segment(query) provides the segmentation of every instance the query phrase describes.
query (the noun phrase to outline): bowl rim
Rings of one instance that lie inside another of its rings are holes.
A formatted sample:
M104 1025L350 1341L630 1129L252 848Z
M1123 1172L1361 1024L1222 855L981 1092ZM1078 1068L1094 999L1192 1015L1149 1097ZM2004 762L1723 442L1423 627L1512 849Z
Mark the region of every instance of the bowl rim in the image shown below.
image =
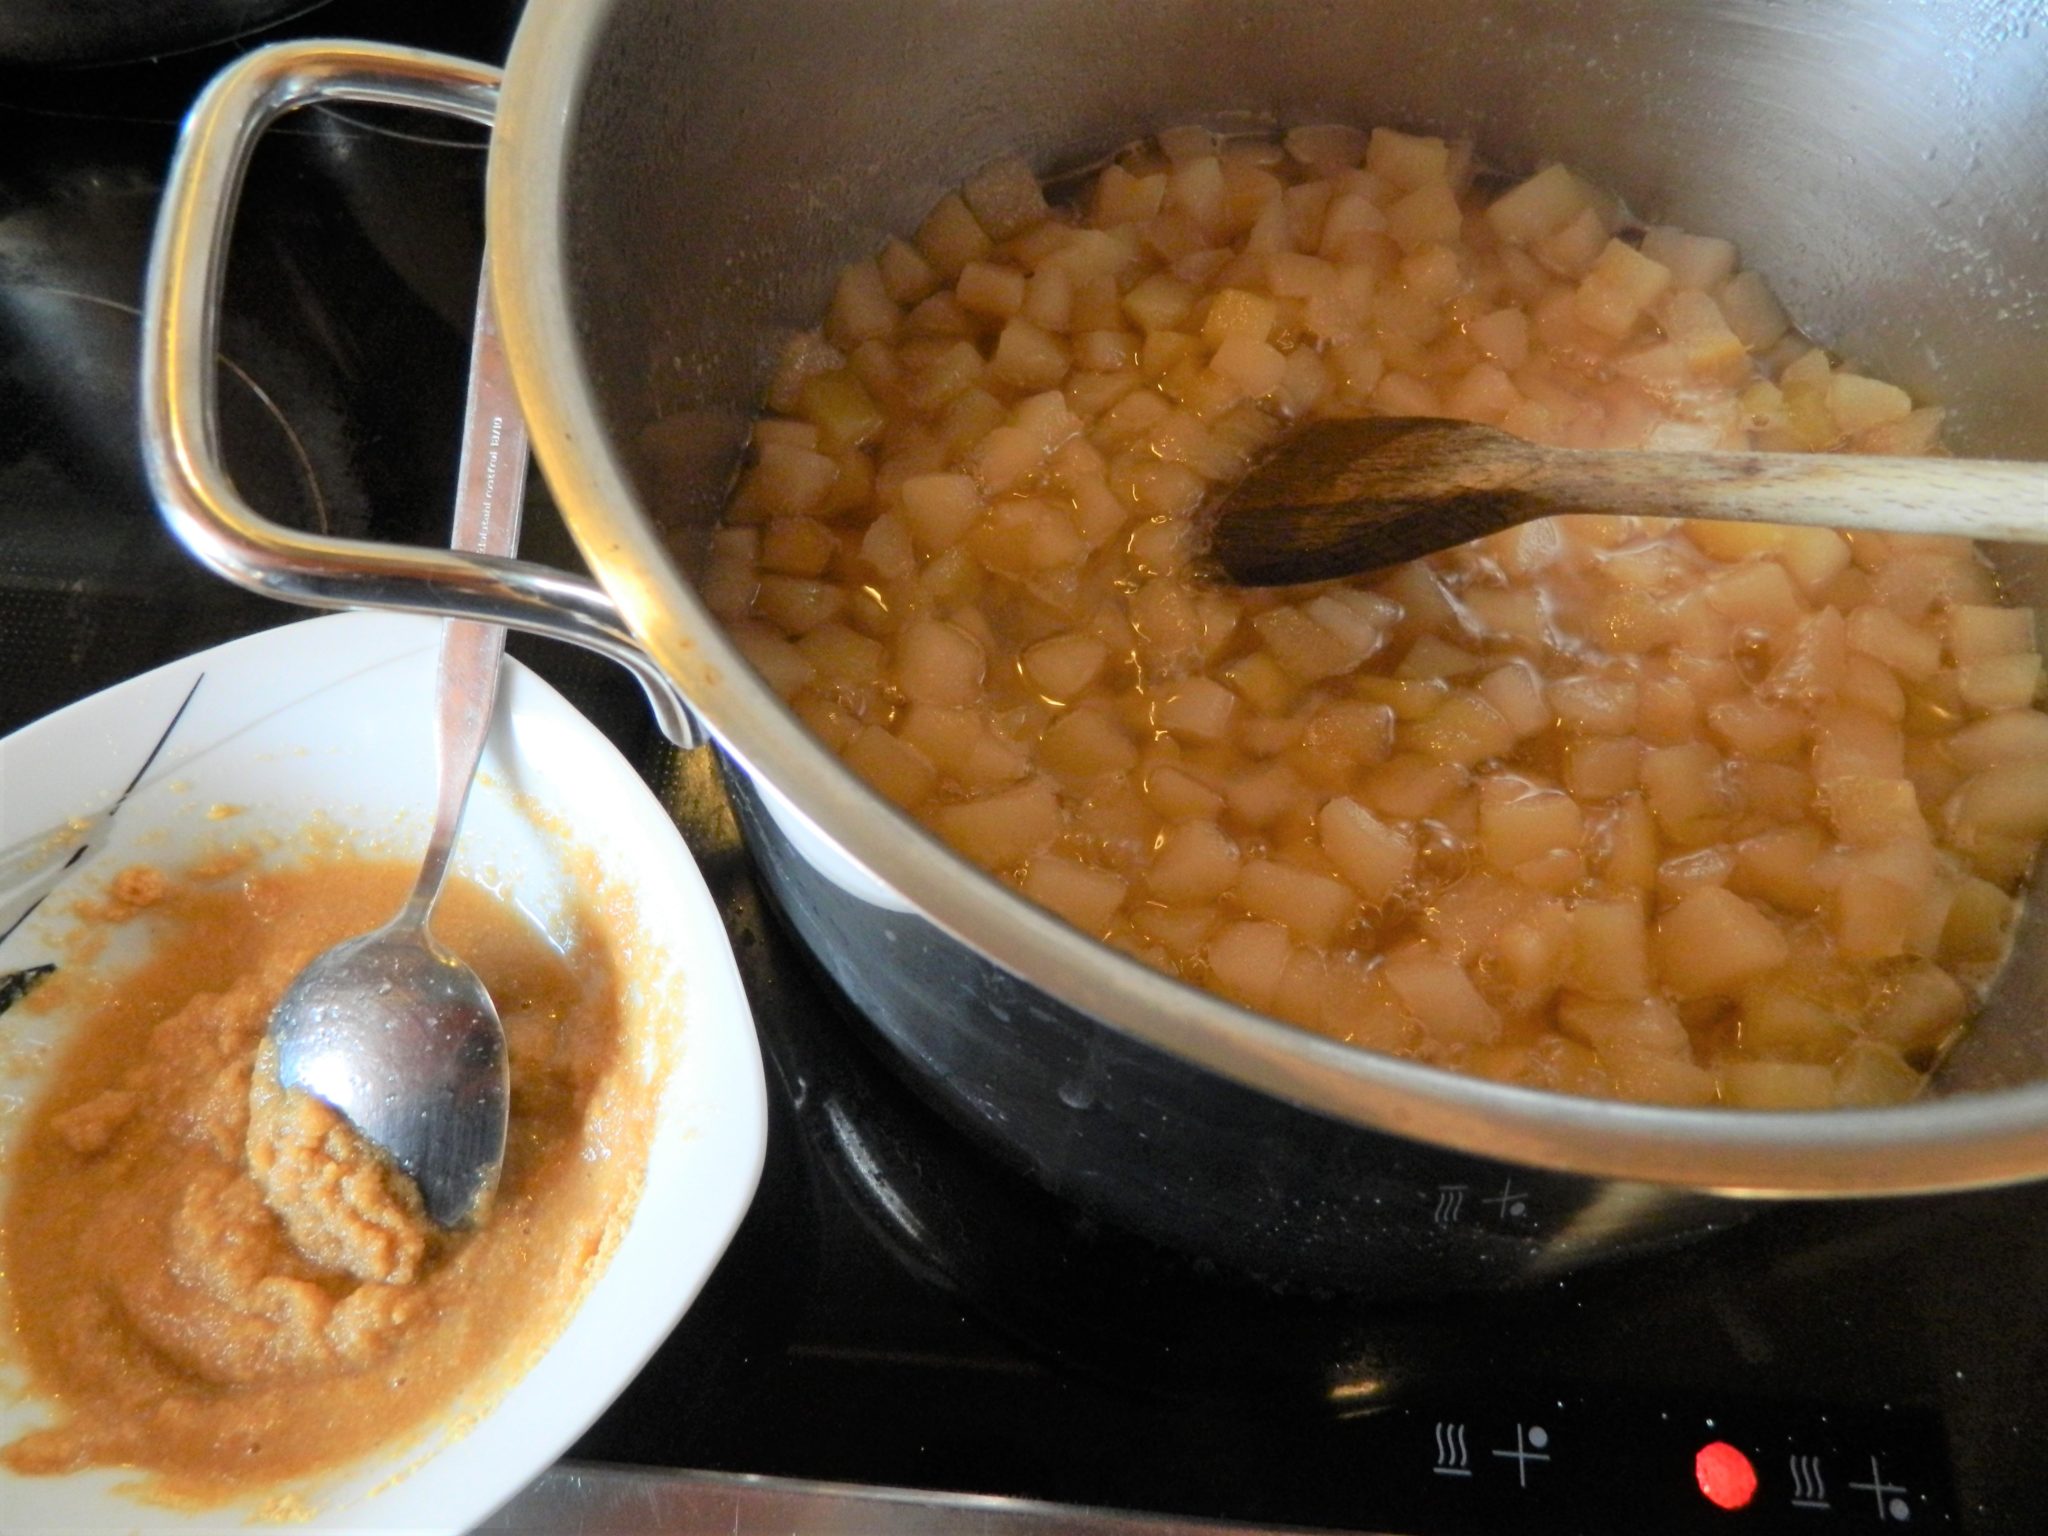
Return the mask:
M568 161L586 79L615 5L594 0L532 0L521 19L507 65L486 188L491 280L532 445L578 547L648 653L678 686L699 721L744 770L800 809L823 835L953 939L1080 1013L1166 1054L1328 1118L1489 1159L1599 1178L1648 1182L1738 1197L1906 1195L1988 1187L2048 1177L2048 1082L1876 1109L1768 1112L1623 1104L1492 1082L1344 1045L1242 1009L1088 938L964 861L870 789L805 731L729 640L680 573L638 496L596 403L566 280Z

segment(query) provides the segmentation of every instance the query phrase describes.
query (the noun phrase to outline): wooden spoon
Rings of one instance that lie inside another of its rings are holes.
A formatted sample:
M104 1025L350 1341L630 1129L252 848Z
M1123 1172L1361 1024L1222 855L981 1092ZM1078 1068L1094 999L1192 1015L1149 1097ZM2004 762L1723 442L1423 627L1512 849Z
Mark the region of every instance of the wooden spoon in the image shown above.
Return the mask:
M1287 438L1224 498L1214 517L1206 563L1220 577L1241 586L1278 586L1332 579L1392 566L1539 518L1572 513L1632 514L1960 535L1976 539L2048 542L2048 466L2041 463L1854 455L1558 449L1536 445L1487 426L1445 419L1383 417L1314 421Z

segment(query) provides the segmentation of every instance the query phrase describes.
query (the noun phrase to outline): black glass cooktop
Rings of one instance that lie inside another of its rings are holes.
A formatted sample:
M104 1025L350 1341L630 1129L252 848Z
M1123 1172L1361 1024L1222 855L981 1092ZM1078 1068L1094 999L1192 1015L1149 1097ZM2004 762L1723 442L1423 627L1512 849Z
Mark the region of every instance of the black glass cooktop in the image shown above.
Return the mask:
M1706 1244L1507 1296L1373 1301L1276 1291L1095 1226L964 1144L902 1084L766 907L708 755L668 749L626 676L583 654L515 636L512 649L578 702L641 766L683 826L722 908L752 997L771 1074L767 1171L751 1214L690 1316L572 1455L582 1461L999 1495L1239 1522L1399 1533L1947 1530L2038 1533L2048 1484L2048 1190L1770 1212ZM198 573L161 531L142 484L135 445L134 368L142 261L176 121L199 85L248 40L148 63L62 70L0 69L0 732L168 658L298 614ZM481 138L389 114L324 111L298 117L260 149L237 232L223 342L229 464L250 498L284 521L387 538L439 539L446 525L480 230ZM509 0L451 6L332 0L281 31L375 37L501 58L518 10ZM525 552L573 564L573 548L536 489ZM1485 1220L1481 1191L1446 1219ZM840 1530L893 1525L873 1509Z

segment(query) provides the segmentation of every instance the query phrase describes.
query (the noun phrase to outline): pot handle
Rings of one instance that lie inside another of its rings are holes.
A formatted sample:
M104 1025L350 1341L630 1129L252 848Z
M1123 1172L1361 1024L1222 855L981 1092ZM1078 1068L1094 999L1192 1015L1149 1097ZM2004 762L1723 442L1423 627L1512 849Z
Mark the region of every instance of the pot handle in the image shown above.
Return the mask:
M243 587L286 601L324 608L377 608L488 622L585 646L625 666L639 679L663 734L680 746L694 745L700 737L674 685L640 648L611 598L595 582L531 562L306 533L274 524L242 499L222 465L216 384L220 299L228 233L254 143L275 120L310 103L341 100L417 108L491 125L501 76L495 68L446 55L389 46L323 40L277 44L253 52L214 79L188 114L170 169L151 251L144 308L141 383L143 452L150 485L171 531L200 563Z

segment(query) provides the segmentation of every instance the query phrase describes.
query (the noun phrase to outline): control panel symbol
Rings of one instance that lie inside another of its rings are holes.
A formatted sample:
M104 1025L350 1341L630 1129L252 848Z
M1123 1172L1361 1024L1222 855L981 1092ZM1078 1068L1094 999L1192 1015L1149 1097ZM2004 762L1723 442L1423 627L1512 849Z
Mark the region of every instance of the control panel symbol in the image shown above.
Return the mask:
M1821 1468L1821 1460L1818 1456L1793 1454L1788 1458L1793 1490L1791 1503L1794 1507L1822 1510L1830 1509L1825 1480Z
M1883 1476L1878 1456L1872 1455L1870 1459L1871 1474L1868 1482L1857 1481L1847 1484L1852 1490L1868 1492L1872 1495L1879 1521L1905 1522L1911 1519L1912 1507L1905 1496L1909 1490L1903 1485L1889 1483Z
M1517 1466L1518 1482L1522 1488L1527 1488L1530 1462L1546 1462L1551 1459L1547 1452L1549 1437L1546 1429L1539 1425L1525 1427L1518 1423L1516 1427L1516 1446L1511 1449L1499 1448L1492 1451L1493 1456L1514 1460Z
M1501 1194L1487 1198L1480 1203L1495 1208L1503 1223L1511 1218L1520 1218L1527 1214L1527 1192L1516 1189L1511 1179L1503 1183Z
M1437 1199L1434 1211L1434 1225L1440 1228L1451 1226L1459 1220L1468 1186L1464 1184L1438 1185Z
M1473 1476L1466 1441L1466 1426L1462 1423L1437 1422L1435 1426L1436 1461L1432 1470L1439 1475L1468 1477Z

